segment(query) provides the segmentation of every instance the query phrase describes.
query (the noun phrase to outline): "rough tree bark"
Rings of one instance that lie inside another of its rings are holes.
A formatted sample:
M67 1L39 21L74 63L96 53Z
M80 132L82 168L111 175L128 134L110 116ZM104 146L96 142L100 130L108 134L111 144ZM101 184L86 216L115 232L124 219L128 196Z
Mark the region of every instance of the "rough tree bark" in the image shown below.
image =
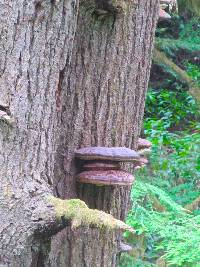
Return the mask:
M159 0L119 0L123 10L120 14L111 11L103 16L94 11L99 0L29 0L0 0L0 194L0 266L116 266L116 237L119 235L109 231L109 241L105 238L108 230L103 231L85 226L73 231L68 227L60 231L71 222L64 213L57 211L57 206L46 196L53 195L65 199L76 197L75 174L77 170L73 157L75 149L84 146L125 146L136 149L142 121L145 95L149 76L154 32L157 19ZM100 245L94 248L94 237ZM126 228L123 224L115 228ZM56 216L62 219L57 223ZM81 239L86 239L83 243L79 243Z

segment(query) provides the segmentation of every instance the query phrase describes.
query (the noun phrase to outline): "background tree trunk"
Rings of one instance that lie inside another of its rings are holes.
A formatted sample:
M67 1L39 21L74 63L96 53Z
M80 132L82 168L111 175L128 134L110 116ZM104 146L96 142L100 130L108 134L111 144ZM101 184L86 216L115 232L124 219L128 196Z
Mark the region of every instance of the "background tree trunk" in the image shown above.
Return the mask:
M124 146L136 149L143 115L145 95L149 76L154 33L158 10L158 0L145 0L125 1L126 7L123 14L110 13L104 16L94 15L95 0L83 0L79 2L75 0L33 0L29 1L19 0L0 0L0 78L0 110L8 115L0 118L0 258L0 264L7 266L83 266L115 266L116 261L113 256L117 249L115 240L118 235L110 234L110 240L105 240L106 234L94 229L87 229L86 235L84 228L73 232L68 227L50 239L38 239L37 231L41 218L34 219L34 213L39 209L44 214L48 214L48 205L43 203L44 196L52 193L61 198L71 198L76 196L75 174L78 170L73 158L75 148L86 146ZM103 251L89 243L96 237ZM78 234L86 240L80 247L76 242ZM90 259L95 255L95 261Z

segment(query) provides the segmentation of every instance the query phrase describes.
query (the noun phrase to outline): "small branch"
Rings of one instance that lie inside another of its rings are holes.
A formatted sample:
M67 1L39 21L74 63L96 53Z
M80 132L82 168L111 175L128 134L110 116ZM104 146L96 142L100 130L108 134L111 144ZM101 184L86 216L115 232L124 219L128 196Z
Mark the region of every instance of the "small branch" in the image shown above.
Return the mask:
M102 211L88 208L88 207L84 202L79 199L75 199L63 200L55 197L49 194L48 196L32 200L30 204L31 208L35 207L30 219L31 224L31 228L34 229L34 236L39 239L44 238L48 238L54 235L66 227L70 226L74 229L81 227L93 228L97 228L101 230L108 230L112 231L117 230L127 231L135 233L134 229L123 222L123 221L115 219L113 216Z
M90 209L88 207L84 202L78 199L74 199L66 200L59 199L52 196L48 196L48 202L54 207L56 215L56 220L59 225L63 223L61 222L71 221L72 228L77 228L82 226L95 227L101 229L115 230L116 229L127 231L134 232L133 228L132 228L123 222L114 218L113 216L102 211Z
M188 86L189 88L189 92L194 98L198 102L200 102L200 90L199 88L192 79L187 73L187 72L182 69L177 65L170 59L166 56L164 52L159 51L158 49L154 48L153 59L154 63L158 64L159 65L164 65L174 72L178 76L180 80L184 81Z

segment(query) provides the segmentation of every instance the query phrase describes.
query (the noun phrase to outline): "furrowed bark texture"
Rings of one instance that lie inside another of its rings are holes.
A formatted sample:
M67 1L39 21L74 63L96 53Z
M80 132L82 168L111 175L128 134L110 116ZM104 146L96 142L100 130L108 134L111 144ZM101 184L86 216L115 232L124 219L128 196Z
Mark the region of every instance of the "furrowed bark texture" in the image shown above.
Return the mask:
M126 15L111 15L97 17L91 14L90 6L92 6L92 1L81 0L80 4L78 22L70 67L66 66L63 75L61 98L62 98L62 132L63 134L60 148L65 156L64 166L65 170L64 176L59 172L57 186L59 194L69 196L74 191L75 185L73 164L71 162L75 148L86 146L123 146L130 147L134 149L137 145L137 140L140 133L144 107L144 102L150 71L153 40L157 17L158 1L127 1ZM69 187L69 179L72 183ZM66 180L67 186L63 186Z
M56 105L59 88L59 82L62 71L71 54L76 25L77 13L77 1L61 1L56 5L50 1L28 1L18 0L6 1L0 0L0 106L8 106L9 114L15 121L11 126L8 121L0 120L0 264L12 266L31 266L34 256L40 254L38 245L32 237L37 228L37 223L32 220L32 214L42 204L43 195L52 192L52 186L55 169L55 158L58 145L57 137L59 136L59 121L60 113Z
M158 0L144 0L126 1L127 6L124 15L108 14L104 16L98 16L93 13L94 2L83 0L43 0L0 0L0 111L7 111L7 119L0 118L0 265L8 266L115 266L119 234L108 234L95 229L80 229L72 232L69 227L50 239L38 241L37 230L53 212L44 201L45 195L53 193L62 198L71 198L76 196L75 172L79 169L75 166L73 157L75 149L84 146L124 146L136 148L143 115L144 101L149 75L154 32L157 18ZM38 210L45 215L40 218L36 215Z
M158 2L154 1L147 1L129 2L125 15L118 16L112 15L101 17L97 17L91 14L90 6L92 6L91 1L81 1L73 53L70 67L64 70L61 95L63 100L62 111L62 131L63 135L60 148L65 156L64 166L65 174L59 173L56 188L59 195L68 197L72 195L76 187L74 176L75 165L73 159L74 148L88 146L124 146L135 148L140 131L143 114L145 95L149 76L152 45L157 14ZM65 266L116 266L117 253L121 237L116 233L114 240L112 235L105 234L97 244L95 237L89 233L86 240L84 232L75 235L69 230L67 234L64 230L62 234L67 236L72 248L77 247L74 240L81 246L79 250ZM111 202L115 199L109 196L107 191L98 201L91 188L84 196L78 187L79 196L92 208L101 208L120 217L120 209L124 209L124 216L128 205L119 205L120 201ZM119 193L118 199L123 199L124 195L129 195L130 190L123 188L115 191ZM104 256L112 250L111 256L105 261L97 261ZM114 241L108 250L105 244L110 239ZM55 239L53 240L52 254L55 260L56 253L54 249ZM96 255L96 262L92 262L90 254ZM101 201L107 197L108 202L101 206ZM92 250L88 250L87 242L91 243ZM64 258L65 249L58 254Z
M120 220L124 221L129 207L130 199L129 192L130 194L131 187L129 186L100 186L84 184L78 184L77 187L78 194L78 198L84 201L90 208L95 209L102 210L113 215L116 218Z
M66 262L61 264L61 266L98 266L96 267L105 266L117 266L117 262L119 258L121 238L121 233L118 231L112 232L106 231L100 231L96 230L88 231L88 229L84 229L77 231L70 231L70 228L67 233L68 239L68 247L72 246L70 255L65 258ZM90 208L95 209L102 210L113 215L116 218L124 221L126 216L129 205L130 195L130 186L100 186L84 184L78 184L77 187L78 197L86 203ZM70 251L69 248L64 251ZM57 263L59 265L56 261L55 267Z

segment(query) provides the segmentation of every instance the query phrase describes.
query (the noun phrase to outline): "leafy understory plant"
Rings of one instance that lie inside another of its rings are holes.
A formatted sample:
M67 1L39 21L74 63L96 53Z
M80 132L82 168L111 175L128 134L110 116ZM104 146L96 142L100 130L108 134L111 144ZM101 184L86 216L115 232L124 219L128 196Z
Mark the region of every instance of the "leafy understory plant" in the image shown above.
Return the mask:
M120 267L161 267L165 266L200 267L200 106L192 95L194 84L196 92L200 98L200 69L199 65L200 59L200 19L195 18L186 23L177 17L178 24L174 27L157 30L156 47L162 60L158 57L159 64L154 64L150 87L147 94L143 135L152 142L152 152L149 159L149 164L135 173L136 181L132 189L132 207L126 222L136 230L136 234L126 233L125 236L128 242L132 244L133 250L121 258Z
M127 219L127 223L136 229L138 235L144 234L146 238L147 247L144 259L154 254L161 255L163 259L165 259L168 264L173 264L176 266L191 266L187 264L200 264L200 215L196 216L190 213L180 205L173 201L169 195L161 189L148 183L141 181L137 181L132 192L132 198L134 201L133 207ZM127 234L129 241L131 235Z

